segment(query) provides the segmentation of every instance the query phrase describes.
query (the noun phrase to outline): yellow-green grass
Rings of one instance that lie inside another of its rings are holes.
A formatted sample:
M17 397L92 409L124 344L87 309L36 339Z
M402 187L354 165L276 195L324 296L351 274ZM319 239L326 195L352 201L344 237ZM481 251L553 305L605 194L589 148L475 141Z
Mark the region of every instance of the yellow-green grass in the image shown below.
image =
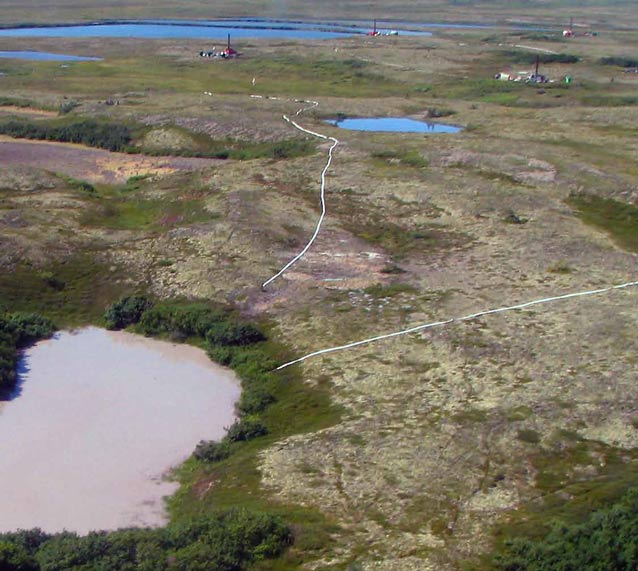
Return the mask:
M568 204L574 208L581 219L588 224L606 231L619 246L630 251L638 252L638 206L621 202L610 198L605 198L592 195L574 195L567 200Z
M100 319L105 307L129 287L125 285L121 269L99 261L94 253L84 252L73 255L62 261L49 264L43 267L36 268L28 264L21 264L0 273L0 310L16 312L36 312L51 318L59 326L74 326L95 323Z
M355 60L308 61L298 57L263 57L221 61L202 60L184 61L168 56L151 56L141 58L117 58L96 62L74 63L62 68L58 63L44 62L11 63L1 66L5 73L3 83L6 89L38 89L61 93L80 93L90 96L105 97L111 93L121 92L158 90L169 93L196 94L206 91L245 94L253 92L251 79L259 74L259 89L262 94L280 95L284 85L286 95L292 97L313 95L359 97L404 95L410 88L410 83L386 78L369 65Z

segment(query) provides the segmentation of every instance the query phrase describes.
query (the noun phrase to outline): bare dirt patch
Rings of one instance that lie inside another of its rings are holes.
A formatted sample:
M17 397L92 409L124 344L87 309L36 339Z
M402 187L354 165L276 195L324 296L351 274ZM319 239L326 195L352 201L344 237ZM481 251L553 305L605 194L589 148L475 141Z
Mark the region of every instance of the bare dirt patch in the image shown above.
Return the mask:
M161 176L184 170L189 171L197 170L211 166L220 162L213 159L174 157L149 157L141 155L129 155L122 153L115 153L99 149L91 149L75 144L16 140L6 137L0 137L0 163L28 166L61 173L71 177L96 183L117 184L123 183L132 176L154 175Z

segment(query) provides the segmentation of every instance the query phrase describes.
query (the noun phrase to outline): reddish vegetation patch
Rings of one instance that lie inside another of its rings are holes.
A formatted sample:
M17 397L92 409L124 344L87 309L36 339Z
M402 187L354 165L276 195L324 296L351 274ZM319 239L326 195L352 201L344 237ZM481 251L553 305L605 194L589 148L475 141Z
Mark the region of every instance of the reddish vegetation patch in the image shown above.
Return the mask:
M210 477L206 477L199 480L193 485L193 489L195 496L199 499L203 498L213 487L218 480L218 478L212 476Z
M380 249L352 236L344 231L333 229L324 229L317 241L304 257L288 270L281 279L277 280L264 290L256 291L247 300L245 306L248 313L256 315L269 311L275 313L302 297L304 291L310 286L321 284L328 290L346 291L365 288L377 284L387 284L391 277L382 270L391 263L390 257ZM304 239L299 245L293 247L280 261L281 267L290 260L306 244Z
M78 145L37 141L16 140L6 137L0 137L0 164L24 165L64 174L71 177L96 183L117 184L123 183L132 176L149 175L164 175L183 170L191 171L201 169L215 164L220 161L211 159L176 157L150 157L142 155L130 155L122 153L113 153L105 150L88 148Z

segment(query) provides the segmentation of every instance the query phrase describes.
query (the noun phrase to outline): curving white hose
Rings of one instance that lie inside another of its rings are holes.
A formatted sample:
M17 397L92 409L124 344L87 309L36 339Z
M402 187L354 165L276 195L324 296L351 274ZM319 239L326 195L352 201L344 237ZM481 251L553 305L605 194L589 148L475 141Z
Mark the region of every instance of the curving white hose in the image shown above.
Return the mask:
M491 314L520 309L536 305L572 298L593 295L630 287L638 286L638 281L621 284L599 289L560 295L531 301L515 305L482 311L457 318L451 318L443 321L439 321L415 326L411 328L358 341L339 346L324 349L313 352L279 366L275 370L279 370L289 366L306 360L313 357L330 353L340 351L390 338L408 334L427 329L452 323L454 322L472 320L478 317Z
M331 140L333 143L329 150L327 162L321 174L321 187L320 198L322 211L313 234L305 247L278 272L263 283L261 287L264 288L279 277L301 258L303 257L317 237L326 214L325 189L325 176L331 164L333 156L333 151L340 142L334 137L329 137L325 135L305 129L285 115L283 115L283 119L293 125L296 129L316 137L326 140ZM311 103L311 107L300 108L296 113L295 116L299 115L307 109L318 106L318 102L314 101L301 101L304 103Z
M482 311L460 317L418 325L407 329L377 336L338 346L327 348L312 352L294 360L278 366L275 370L279 370L314 357L348 349L375 342L461 321L469 321L482 316L521 309L536 305L573 298L599 294L615 290L638 286L638 281L634 281L598 289L566 294L539 299L515 305ZM325 193L325 175L331 164L334 150L339 143L338 139L305 129L284 114L282 118L301 131L321 139L334 141L328 152L328 160L321 174L321 201L322 211L314 232L310 240L298 255L291 260L276 274L262 284L262 288L268 285L280 276L306 253L316 238L326 214ZM299 103L310 103L312 107L303 107L297 110L295 117L307 110L320 104L315 101L306 101L294 100ZM250 95L255 98L261 98L264 96ZM270 99L280 100L280 98L270 97Z

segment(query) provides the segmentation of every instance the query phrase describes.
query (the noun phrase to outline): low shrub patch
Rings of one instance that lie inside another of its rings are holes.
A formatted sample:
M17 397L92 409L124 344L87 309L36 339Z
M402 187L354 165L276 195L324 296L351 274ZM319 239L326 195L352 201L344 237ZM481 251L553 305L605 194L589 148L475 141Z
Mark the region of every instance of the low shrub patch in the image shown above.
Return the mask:
M138 323L141 318L143 313L151 308L154 304L144 296L125 296L117 302L111 305L107 310L105 314L105 320L107 328L113 330L122 329L130 325Z
M545 64L559 63L560 64L573 64L578 62L579 58L574 55L562 53L553 54L549 53L532 53L520 50L507 50L502 53L514 63L523 64L535 64L537 57L540 63Z
M38 340L50 337L56 328L50 320L38 314L9 313L0 316L0 389L10 389L16 381L16 369L18 358L18 353L20 349Z
M638 67L638 59L634 57L624 56L611 56L607 57L604 57L599 60L602 65L607 65L623 67L628 68Z
M156 571L186 570L191 571L241 571L251 568L257 562L278 556L292 541L291 530L275 515L239 509L215 513L186 522L157 529L124 529L111 532L92 532L83 537L71 532L47 534L38 529L0 534L0 568L4 571L67 571L72 570L131 571L144 569Z
M70 123L53 123L10 120L0 123L0 133L11 137L83 144L92 147L104 148L110 151L128 151L132 140L132 133L126 125L99 122L91 119L82 119L82 120Z
M518 539L508 543L504 554L495 557L495 568L501 571L538 571L577 570L627 571L638 568L638 537L635 532L638 525L638 489L632 489L617 502L610 507L596 511L584 523L568 525L557 521L549 534L537 541Z

